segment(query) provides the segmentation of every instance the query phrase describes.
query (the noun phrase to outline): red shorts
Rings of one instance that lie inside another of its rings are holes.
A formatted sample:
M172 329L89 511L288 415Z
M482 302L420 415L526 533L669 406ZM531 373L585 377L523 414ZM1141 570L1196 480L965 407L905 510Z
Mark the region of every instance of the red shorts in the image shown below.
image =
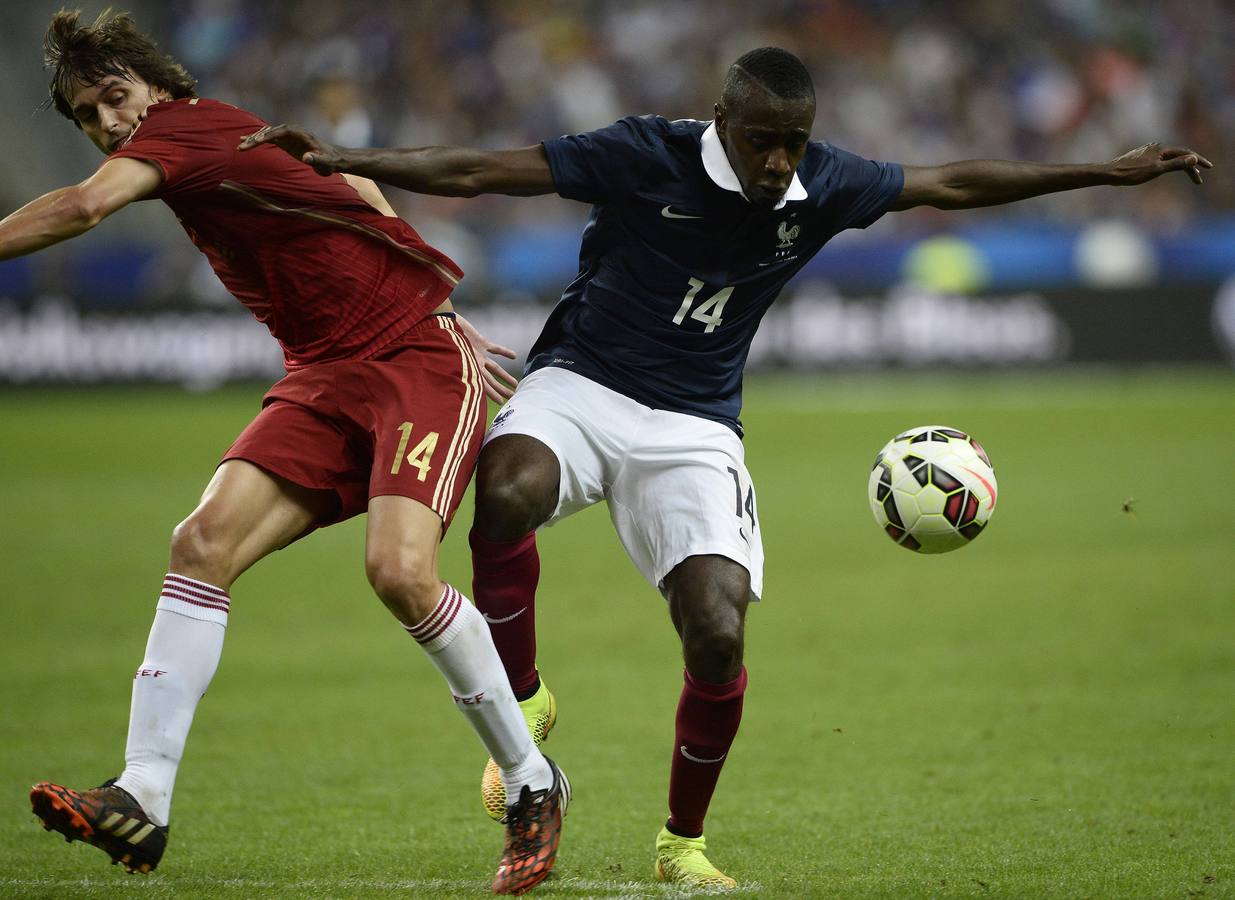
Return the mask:
M365 512L370 497L389 495L408 497L436 511L447 528L472 476L485 426L486 405L478 364L468 341L456 328L453 316L431 315L401 338L398 347L375 359L319 363L291 373L273 386L263 398L262 409L224 455L223 460L243 459L303 487L333 491L340 501L334 518L316 523L320 527Z

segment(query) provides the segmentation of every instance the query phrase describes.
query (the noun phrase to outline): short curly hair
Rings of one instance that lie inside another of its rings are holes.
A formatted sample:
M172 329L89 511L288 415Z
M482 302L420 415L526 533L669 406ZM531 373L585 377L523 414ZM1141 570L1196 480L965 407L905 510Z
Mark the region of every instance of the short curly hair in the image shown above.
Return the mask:
M722 98L728 107L748 98L753 87L757 85L767 92L784 100L815 100L815 92L810 74L798 57L786 50L774 47L761 47L743 54L728 70L722 89Z
M196 81L178 62L159 50L153 41L138 31L131 17L126 13L113 13L109 7L89 26L79 24L81 10L62 10L53 17L44 39L44 66L53 70L47 103L80 127L73 113L71 98L74 83L93 86L112 76L127 78L136 75L152 86L166 90L176 99L195 96Z

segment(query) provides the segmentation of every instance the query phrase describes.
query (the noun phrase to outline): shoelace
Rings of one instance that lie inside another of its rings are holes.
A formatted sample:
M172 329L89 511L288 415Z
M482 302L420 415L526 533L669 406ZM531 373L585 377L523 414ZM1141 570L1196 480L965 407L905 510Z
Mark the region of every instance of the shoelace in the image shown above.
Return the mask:
M118 792L127 804L133 808L138 810L144 812L134 797L127 791L116 784L119 776L109 778L100 785L94 790L99 790L111 788Z
M546 813L549 807L548 803L549 789L543 789L533 792L525 784L517 802L509 807L501 822L509 827L512 838L512 849L517 855L533 846L540 829L533 826L543 826Z

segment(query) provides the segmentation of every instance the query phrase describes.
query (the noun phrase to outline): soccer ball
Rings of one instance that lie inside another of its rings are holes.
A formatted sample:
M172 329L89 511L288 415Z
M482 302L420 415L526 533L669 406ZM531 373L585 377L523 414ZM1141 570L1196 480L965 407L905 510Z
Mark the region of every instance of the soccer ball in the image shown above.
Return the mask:
M963 431L935 425L912 428L889 441L878 454L868 482L869 501L876 521L898 545L920 553L943 553L968 544L986 528L997 502L997 483L989 457L980 444Z

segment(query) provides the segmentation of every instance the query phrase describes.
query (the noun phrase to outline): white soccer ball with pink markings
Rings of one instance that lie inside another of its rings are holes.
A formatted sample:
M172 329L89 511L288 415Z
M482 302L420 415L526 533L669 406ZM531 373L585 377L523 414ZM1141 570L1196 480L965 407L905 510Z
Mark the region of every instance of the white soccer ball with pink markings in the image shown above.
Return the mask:
M896 436L879 452L868 482L869 501L876 521L896 544L919 553L944 553L966 545L986 529L996 504L998 491L995 473L985 449L973 438L956 428L932 425L913 428Z

